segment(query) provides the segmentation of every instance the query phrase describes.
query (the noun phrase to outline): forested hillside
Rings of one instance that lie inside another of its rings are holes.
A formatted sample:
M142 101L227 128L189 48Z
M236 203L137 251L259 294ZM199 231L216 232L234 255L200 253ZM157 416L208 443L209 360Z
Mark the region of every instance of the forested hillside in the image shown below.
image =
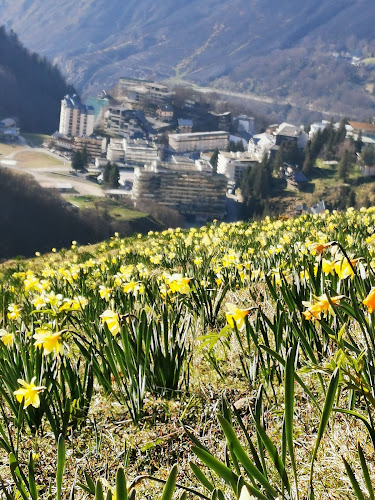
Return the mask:
M156 4L150 0L114 0L108 3L104 0L87 0L83 2L50 0L47 9L41 0L24 1L2 0L0 7L0 17L8 28L13 28L28 47L54 59L72 84L82 91L93 93L112 86L116 79L121 76L178 81L189 81L232 91L270 97L272 108L281 103L321 112L342 114L365 119L374 115L374 93L375 73L374 66L375 40L373 26L375 7L373 0L324 0L286 1L270 0L263 2L256 0L208 0L203 3L197 0L166 0Z
M21 130L28 132L36 132L51 133L58 129L60 106L61 97L73 89L65 81L58 68L50 63L47 59L29 51L22 45L14 31L7 32L4 27L0 27L0 119L7 117L17 118Z

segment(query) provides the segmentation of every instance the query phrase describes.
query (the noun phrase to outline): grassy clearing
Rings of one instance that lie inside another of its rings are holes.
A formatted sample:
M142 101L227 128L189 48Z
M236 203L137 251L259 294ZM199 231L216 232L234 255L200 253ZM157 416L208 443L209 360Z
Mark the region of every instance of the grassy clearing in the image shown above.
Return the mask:
M146 213L141 212L129 209L123 205L118 201L106 198L100 198L92 196L69 196L65 198L70 202L81 209L97 210L102 213L105 213L112 217L118 221L125 221L138 219L147 217Z
M375 59L374 57L370 57L365 59L364 58L363 63L366 65L375 65Z
M0 155L6 156L16 151L22 146L5 143L0 142Z
M40 152L31 150L23 150L16 153L13 160L16 160L18 165L24 167L46 167L46 168L59 165L60 166L65 164L65 162L45 153Z
M289 208L294 206L298 203L305 203L308 207L322 200L332 207L336 206L344 192L349 189L355 191L355 206L359 208L364 205L369 206L375 203L375 177L363 177L358 165L353 164L352 169L347 182L345 183L338 178L338 164L327 164L319 158L316 162L308 184L302 191L291 191L284 188L276 191L274 195L279 197L274 200L275 205L280 207L279 213L282 213L282 210L285 206L285 211Z

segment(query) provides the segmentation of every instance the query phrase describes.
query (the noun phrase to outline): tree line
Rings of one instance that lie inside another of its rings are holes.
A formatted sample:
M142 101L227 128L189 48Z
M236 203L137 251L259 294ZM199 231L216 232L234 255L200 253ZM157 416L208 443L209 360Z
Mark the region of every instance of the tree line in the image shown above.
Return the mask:
M265 156L259 165L245 169L240 184L241 193L243 198L244 217L260 216L265 214L269 207L269 198L275 194L275 190L280 184L280 170L285 163L295 166L309 179L315 176L315 163L318 158L327 161L338 161L336 178L344 183L348 182L353 166L356 161L356 154L361 152L363 146L361 133L356 140L347 138L345 125L348 120L342 119L337 129L331 121L323 130L319 130L305 145L304 149L299 149L296 141L287 141L282 143L276 153L271 157ZM355 192L348 186L342 186L340 191L341 195L335 208L344 208L348 203L351 207L355 202ZM370 163L375 160L375 150L370 148L363 150L362 158Z

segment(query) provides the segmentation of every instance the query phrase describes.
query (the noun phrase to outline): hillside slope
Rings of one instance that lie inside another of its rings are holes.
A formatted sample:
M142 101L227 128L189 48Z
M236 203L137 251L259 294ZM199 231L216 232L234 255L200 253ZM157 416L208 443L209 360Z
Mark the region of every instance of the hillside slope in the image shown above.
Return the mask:
M87 92L94 92L111 85L121 75L159 79L175 78L282 98L294 103L309 105L317 109L331 109L362 117L375 109L373 98L364 87L374 80L373 69L353 66L351 58L337 58L337 53L366 56L375 51L375 38L372 25L375 13L375 4L370 0L339 0L333 3L328 0L298 2L294 0L282 3L275 0L270 0L266 3L255 0L208 0L203 4L197 0L168 0L157 4L148 0L130 0L124 5L123 1L86 0L82 2L50 0L48 10L42 0L25 0L17 2L3 0L0 7L0 16L5 25L13 28L28 47L56 60L73 84Z
M61 96L73 90L66 82L57 67L52 65L46 58L30 52L21 44L15 32L8 32L0 26L0 120L7 117L12 117L16 118L22 130L28 132L35 132L52 133L57 129L60 110L60 104Z

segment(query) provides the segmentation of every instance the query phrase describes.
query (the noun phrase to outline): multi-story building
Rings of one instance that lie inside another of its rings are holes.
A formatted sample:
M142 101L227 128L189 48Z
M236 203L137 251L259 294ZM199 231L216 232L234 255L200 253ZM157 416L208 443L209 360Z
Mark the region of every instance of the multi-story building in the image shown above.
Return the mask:
M76 136L80 137L85 136L89 136L93 133L95 120L94 109L93 107L82 104L79 97L75 94L65 96L61 101L60 121L59 128L59 133L69 136Z
M137 139L138 140L133 140L122 138L111 138L107 151L107 160L115 162L124 162L128 165L141 166L155 162L159 162L162 158L162 147L146 141Z
M201 132L177 134L169 134L169 147L178 152L208 151L212 151L216 149L226 150L228 146L228 133L224 131L215 131L213 132Z
M273 133L275 137L275 145L279 146L283 143L290 142L294 142L297 144L298 148L303 149L308 139L308 134L302 129L304 128L294 126L294 125L283 122Z
M74 137L73 144L73 148L76 152L77 150L81 151L86 148L89 157L93 159L102 157L106 152L107 146L107 142L106 138L100 137Z
M159 117L163 120L167 121L171 121L173 120L174 112L172 106L169 104L165 104L163 105L159 105L156 112Z
M239 182L243 174L244 170L248 167L254 166L259 163L257 158L253 155L247 152L228 152L220 151L218 157L217 168L217 172L226 176L227 179L235 183Z
M269 156L273 147L275 146L275 142L276 140L274 135L267 132L255 135L250 140L248 144L248 152L259 160L260 162L264 155Z
M131 102L140 103L144 103L147 101L158 106L164 104L173 97L173 95L166 86L152 81L128 78L120 78L117 87L116 97L119 99L126 98Z
M105 127L107 131L119 136L128 137L136 135L143 135L149 132L149 126L142 111L129 109L126 105L109 106L105 114Z
M125 157L125 161L127 164L140 165L148 164L154 162L159 162L162 158L162 147L154 144L147 141L137 140L129 140L124 140Z
M107 157L108 161L112 162L116 162L124 163L125 157L124 143L124 139L120 138L111 138L107 150Z
M223 219L225 212L227 180L224 176L206 170L202 171L181 169L177 170L157 167L149 168L136 168L132 193L132 197L136 205L143 201L151 201L175 210L189 219L194 219L199 221L217 219Z
M352 129L353 133L358 135L361 134L365 136L370 138L375 139L375 124L373 123L369 123L359 122L349 121L348 123Z

